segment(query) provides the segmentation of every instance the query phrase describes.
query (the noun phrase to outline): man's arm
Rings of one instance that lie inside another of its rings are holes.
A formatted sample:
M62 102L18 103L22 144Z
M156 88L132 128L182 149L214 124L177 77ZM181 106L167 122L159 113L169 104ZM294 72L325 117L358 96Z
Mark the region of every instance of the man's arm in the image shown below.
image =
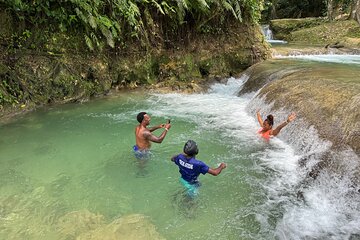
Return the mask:
M213 168L209 168L208 173L209 173L214 176L216 176L220 174L222 170L226 168L226 164L225 163L221 163L220 166L214 169Z
M149 131L147 131L143 134L144 138L152 142L158 143L162 143L162 142L164 139L168 131L168 130L166 127L165 129L159 137L158 137L154 135Z
M166 125L164 124L160 124L160 125L149 128L147 129L151 132L152 132L156 130L164 127Z

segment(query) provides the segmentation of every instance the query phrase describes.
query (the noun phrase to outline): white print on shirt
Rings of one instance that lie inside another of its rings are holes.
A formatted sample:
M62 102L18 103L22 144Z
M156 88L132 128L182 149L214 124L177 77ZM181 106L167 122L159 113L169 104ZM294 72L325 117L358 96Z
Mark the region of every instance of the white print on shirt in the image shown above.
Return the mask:
M180 165L184 167L189 169L193 169L193 165L185 162L179 159L179 161Z

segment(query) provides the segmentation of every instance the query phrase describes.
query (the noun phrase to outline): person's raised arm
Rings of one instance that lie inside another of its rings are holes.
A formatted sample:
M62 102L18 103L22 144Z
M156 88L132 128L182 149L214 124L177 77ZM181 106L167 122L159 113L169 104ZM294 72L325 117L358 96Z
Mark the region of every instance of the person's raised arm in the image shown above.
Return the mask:
M225 163L221 163L217 168L213 169L214 168L209 168L208 173L214 176L216 176L220 174L222 170L226 168L226 164Z
M152 132L156 130L164 127L166 125L164 124L160 124L160 125L149 128L147 129L151 132Z
M156 143L162 143L162 142L170 128L171 128L171 124L165 124L165 128L161 135L158 137L154 135L149 131L144 133L144 137L148 140Z
M291 113L288 117L287 120L282 123L273 130L272 129L272 134L270 134L274 136L278 135L282 128L285 127L285 126L296 118L296 114L295 113Z
M260 110L259 109L256 111L257 119L261 127L263 127L263 121L260 114Z

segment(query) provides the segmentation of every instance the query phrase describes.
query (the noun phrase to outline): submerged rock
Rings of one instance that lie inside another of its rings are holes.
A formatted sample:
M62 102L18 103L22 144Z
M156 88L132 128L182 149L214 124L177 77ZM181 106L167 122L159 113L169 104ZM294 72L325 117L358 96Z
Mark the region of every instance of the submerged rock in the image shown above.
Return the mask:
M82 233L90 231L98 228L105 225L104 216L92 213L86 209L81 211L76 211L68 213L60 218L59 219L57 225L57 231L63 236L67 238L71 238L73 239Z
M82 234L75 239L80 240L109 240L113 239L140 240L164 240L156 230L155 226L150 222L149 218L143 215L139 214L133 214L116 219L111 223L98 228L92 231Z

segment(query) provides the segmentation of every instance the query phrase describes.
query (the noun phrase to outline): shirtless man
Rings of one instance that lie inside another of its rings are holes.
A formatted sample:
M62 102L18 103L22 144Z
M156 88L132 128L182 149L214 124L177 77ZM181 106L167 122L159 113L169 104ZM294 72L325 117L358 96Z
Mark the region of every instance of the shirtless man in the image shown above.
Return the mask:
M134 147L134 151L143 153L148 152L151 146L151 142L160 143L162 142L171 126L170 122L166 124L161 124L157 126L151 128L147 128L147 127L150 123L151 118L150 117L146 112L141 112L137 115L137 119L139 123L139 125L135 128L136 144ZM152 132L163 127L165 129L159 137L155 136Z

